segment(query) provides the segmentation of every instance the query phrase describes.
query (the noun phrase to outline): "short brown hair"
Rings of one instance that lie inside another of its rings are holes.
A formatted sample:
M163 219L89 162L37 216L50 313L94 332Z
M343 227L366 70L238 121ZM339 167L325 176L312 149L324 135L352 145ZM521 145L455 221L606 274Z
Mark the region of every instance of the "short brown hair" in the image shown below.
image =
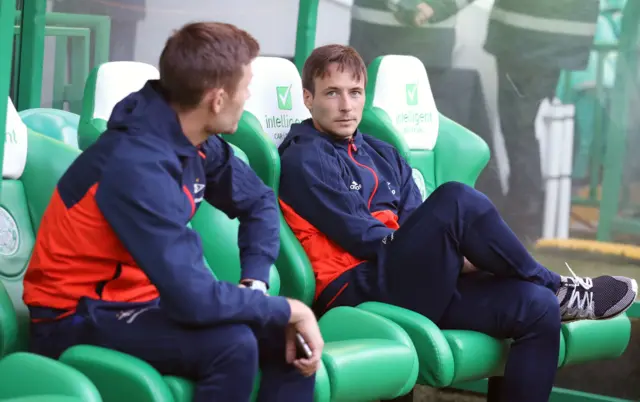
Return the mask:
M367 78L367 73L366 66L362 58L354 48L349 46L336 44L332 44L316 48L307 59L303 67L302 76L302 82L303 88L308 90L314 94L315 87L314 82L315 78L327 76L329 64L338 63L338 71L350 70L353 74L355 79L359 80L363 77L366 86Z
M198 105L206 90L214 88L223 88L233 94L242 75L242 68L256 58L259 52L259 44L253 36L231 24L212 22L198 22L185 25L171 36L167 41L160 57L159 66L161 86L169 101L185 109L191 109Z

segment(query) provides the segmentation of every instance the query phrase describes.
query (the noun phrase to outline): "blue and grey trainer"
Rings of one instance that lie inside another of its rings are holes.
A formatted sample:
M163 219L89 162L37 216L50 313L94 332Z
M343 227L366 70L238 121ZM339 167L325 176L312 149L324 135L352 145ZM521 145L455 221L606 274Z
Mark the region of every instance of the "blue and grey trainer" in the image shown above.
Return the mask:
M623 313L632 305L636 298L638 290L638 286L635 279L619 276L613 276L605 275L594 278L584 277L578 277L567 263L566 265L573 276L561 278L561 286L557 293L562 321L589 320L601 320L613 318Z

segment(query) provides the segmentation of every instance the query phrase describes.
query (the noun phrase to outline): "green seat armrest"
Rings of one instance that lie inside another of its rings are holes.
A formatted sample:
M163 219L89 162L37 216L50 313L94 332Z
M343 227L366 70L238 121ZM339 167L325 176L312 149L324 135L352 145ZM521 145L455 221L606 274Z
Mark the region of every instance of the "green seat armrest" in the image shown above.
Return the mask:
M331 393L331 401L345 401L352 400L364 401L394 399L409 392L413 387L417 378L415 367L415 352L410 348L394 340L378 339L355 339L326 343L322 358L323 363L327 370L330 381Z
M173 376L165 376L164 378L166 383L171 391L175 402L192 402L195 388L195 383L192 381L185 378ZM327 372L323 365L321 364L316 374L316 381L314 393L314 402L331 402L330 395L330 384ZM259 372L256 377L255 384L250 400L255 402L257 399L261 376Z
M418 376L419 364L418 356L413 343L409 336L400 326L389 320L381 316L359 309L348 307L337 307L327 312L319 321L320 326L325 342L337 342L351 340L366 340L379 339L392 340L409 348L411 356L412 364L409 377L400 395L410 391L413 387Z
M358 339L381 339L394 340L407 346L413 348L413 342L407 333L397 324L379 315L367 311L363 309L348 307L337 307L330 310L320 318L319 323L324 339L326 343L340 341Z
M331 402L331 385L328 372L324 364L321 364L316 373L316 377L314 393L314 402Z
M454 357L448 342L442 331L429 319L415 312L392 305L375 302L368 302L359 305L358 308L384 317L399 325L411 338L415 347L420 365L420 378L424 379L434 387L441 387L450 385L454 379L455 371ZM433 370L432 367L438 367L438 370Z
M566 353L564 365L580 363L590 361L615 358L623 354L629 343L631 335L631 323L626 313L612 319L599 321L578 321L562 324L562 331L566 344Z
M57 361L38 355L22 352L16 352L0 360L0 399L42 395L54 395L75 397L85 402L98 402L102 401L99 391L89 379L80 372Z
M173 376L165 376L164 379L172 394L175 402L192 402L195 389L195 383L192 381L185 378Z
M194 382L185 378L173 376L165 376L164 378L166 383L169 387L174 398L175 402L189 402L193 401L195 386ZM259 371L256 377L252 393L250 397L250 401L256 401L258 394L261 376ZM326 370L325 375L326 377Z
M115 402L129 400L139 402L174 402L171 391L158 371L142 360L117 351L99 347L84 345L78 345L67 350L60 356L60 361L78 370L88 377L96 386L105 402Z
M439 121L439 135L434 150L436 156L435 165L436 182L439 186L446 182L455 181L463 183L473 187L479 175L489 161L490 151L485 141L477 135L455 122L440 114Z
M509 340L500 340L479 332L464 330L444 330L442 332L448 343L454 358L455 366L455 373L452 383L455 383L480 379L495 375L502 375L504 371L504 367L508 353L511 341Z

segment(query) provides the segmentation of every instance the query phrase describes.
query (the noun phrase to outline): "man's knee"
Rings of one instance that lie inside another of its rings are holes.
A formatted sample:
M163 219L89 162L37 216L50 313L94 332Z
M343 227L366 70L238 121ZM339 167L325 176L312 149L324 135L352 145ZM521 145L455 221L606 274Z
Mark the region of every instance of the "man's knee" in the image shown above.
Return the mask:
M486 195L472 187L460 182L447 182L438 187L431 196L448 205L459 210L478 213L482 213L494 208L493 204Z
M208 328L199 331L189 342L193 342L193 352L196 354L194 358L203 361L206 370L215 368L219 370L223 367L228 372L239 370L251 375L257 374L259 357L258 344L255 334L248 325L236 324L219 327Z
M561 320L560 309L557 297L554 292L544 287L533 284L527 286L522 295L523 309L522 320L522 324L520 336L524 336L531 333L543 334L559 334L561 327Z

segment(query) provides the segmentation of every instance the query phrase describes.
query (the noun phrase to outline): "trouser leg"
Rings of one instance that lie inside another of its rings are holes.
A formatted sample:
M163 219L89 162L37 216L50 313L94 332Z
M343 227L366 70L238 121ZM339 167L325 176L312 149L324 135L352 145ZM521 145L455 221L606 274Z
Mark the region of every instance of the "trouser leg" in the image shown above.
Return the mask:
M557 298L554 292L547 288L521 279L499 277L483 273L462 276L458 284L458 294L447 309L438 324L443 329L457 329L478 331L502 339L513 339L503 378L496 380L492 391L499 395L499 401L546 402L551 392L557 369L560 340L561 319Z

